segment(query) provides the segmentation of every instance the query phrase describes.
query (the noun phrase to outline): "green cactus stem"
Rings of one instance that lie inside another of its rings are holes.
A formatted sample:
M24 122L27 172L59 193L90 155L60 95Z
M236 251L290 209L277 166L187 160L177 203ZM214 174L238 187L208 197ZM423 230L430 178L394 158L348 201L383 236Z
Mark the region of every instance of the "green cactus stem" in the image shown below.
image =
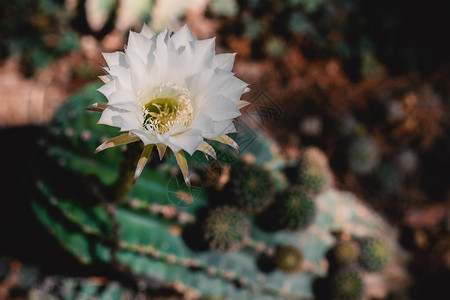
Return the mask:
M123 153L123 157L119 169L119 173L118 177L111 188L111 195L115 202L120 202L127 196L131 189L133 184L133 180L135 173L137 164L143 150L143 142L134 142L126 146L126 149Z

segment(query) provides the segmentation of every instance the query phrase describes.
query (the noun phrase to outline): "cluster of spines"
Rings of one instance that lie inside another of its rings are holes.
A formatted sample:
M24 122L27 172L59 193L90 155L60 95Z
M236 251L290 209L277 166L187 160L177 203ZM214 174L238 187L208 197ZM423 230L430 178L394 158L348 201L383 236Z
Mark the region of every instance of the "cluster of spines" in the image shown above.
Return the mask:
M375 272L380 271L387 266L390 260L391 251L387 244L382 240L378 238L372 237L355 238L345 233L341 233L336 244L331 250L331 262L335 264L335 268L330 268L330 290L334 299L345 300L356 300L361 299L364 293L363 270L371 272Z
M213 249L223 252L230 252L237 251L244 247L249 242L250 224L244 213L233 207L227 206L219 207L211 211L205 222L204 229L204 235L205 239Z
M331 281L331 291L333 295L333 299L340 300L358 300L362 298L365 289L363 279L359 271L351 268L341 270L335 274Z
M276 212L280 227L291 230L300 230L305 228L313 222L316 214L316 207L313 195L303 187L299 186L293 186L279 195Z
M228 193L231 198L231 202L236 204L240 208L249 213L256 213L260 212L269 206L274 201L275 193L275 185L270 173L262 168L250 164L240 163L232 168L230 181L227 186Z
M296 247L292 245L281 245L276 247L274 256L275 260L275 266L281 271L287 274L294 274L299 272L302 268L304 258L302 252Z
M386 267L390 261L391 255L391 250L389 246L385 242L380 239L374 238L366 238L361 241L361 252L360 259L361 265L369 271L379 271Z
M356 241L352 240L342 240L344 241L339 241L334 247L332 251L333 253L333 257L336 262L339 266L345 266L350 265L358 261L360 253L360 247L358 243Z
M332 181L332 177L331 172L329 169L327 158L325 154L319 149L314 147L309 147L304 150L301 158L299 167L298 172L298 178L299 182L305 189L309 191L313 194L318 194L322 192L330 186Z

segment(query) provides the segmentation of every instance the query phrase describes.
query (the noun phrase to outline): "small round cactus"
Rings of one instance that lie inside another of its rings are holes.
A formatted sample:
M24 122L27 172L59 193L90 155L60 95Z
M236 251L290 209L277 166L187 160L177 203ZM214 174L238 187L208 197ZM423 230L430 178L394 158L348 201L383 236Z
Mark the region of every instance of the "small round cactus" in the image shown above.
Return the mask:
M206 220L204 236L212 248L222 252L231 252L240 250L245 244L249 238L250 224L249 222L243 213L234 208L225 206L217 208L210 213Z
M278 219L282 228L294 230L298 230L306 228L314 219L316 210L314 199L310 192L299 186L294 186L284 192L280 197L278 205Z
M306 149L303 153L298 171L299 181L302 186L309 191L315 194L317 194L321 192L331 185L331 173L329 169L326 155L319 149L314 147L311 147Z
M293 274L298 273L301 269L303 261L303 255L301 251L297 247L290 245L283 245L277 247L275 253L275 262L277 269L285 273L289 274Z
M359 257L360 252L360 248L358 243L352 240L348 240L350 241L341 241L335 245L332 251L333 257L338 265L343 265L341 266L349 265L357 261Z
M361 251L360 260L363 267L370 271L378 271L386 267L389 262L391 254L391 251L388 245L383 241L379 239L373 238L367 238L361 242Z
M371 173L378 166L380 159L379 147L374 139L369 137L363 137L357 139L350 145L348 157L349 165L354 172L359 175L366 175Z
M360 299L363 295L364 291L364 285L363 280L361 276L357 270L351 269L345 269L340 271L332 278L331 283L331 288L333 299L340 300L356 300Z
M275 185L269 172L261 168L251 165L240 164L231 170L231 179L227 188L232 198L232 202L249 213L256 213L263 210L274 201L275 195Z
M287 51L287 47L285 42L282 38L276 37L272 37L266 41L265 48L265 52L271 57L277 58L281 57L285 55Z

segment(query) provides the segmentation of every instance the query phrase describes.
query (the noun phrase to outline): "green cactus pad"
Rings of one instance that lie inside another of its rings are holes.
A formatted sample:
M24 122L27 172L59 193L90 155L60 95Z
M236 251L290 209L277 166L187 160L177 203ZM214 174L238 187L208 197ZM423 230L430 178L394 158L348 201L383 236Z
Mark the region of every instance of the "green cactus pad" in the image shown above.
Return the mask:
M263 210L275 200L275 185L270 173L262 168L252 165L247 165L243 163L232 168L230 176L231 178L229 183L227 186L227 190L232 198L231 201L247 212L250 213L256 213Z
M297 247L290 245L283 245L277 247L275 251L275 259L276 267L281 271L288 274L293 274L297 273L301 270L303 261L303 255L301 251Z
M220 207L210 212L210 213L207 219L206 219L204 232L205 238L209 243L212 248L222 252L232 252L237 251L243 247L249 238L250 225L244 214L235 208L229 207Z
M361 276L358 271L351 269L344 269L335 274L331 281L331 290L333 295L333 299L340 300L359 300L363 296L364 290L364 285L363 280Z
M354 241L350 240L348 241L342 241L336 244L333 249L333 257L338 265L348 265L353 263L357 261L359 257L360 252L360 248L358 243Z
M298 186L294 186L281 194L279 198L277 213L281 227L292 230L297 230L304 229L313 222L316 212L315 202L313 196L306 190L302 187Z
M319 149L314 147L310 147L303 152L299 167L298 172L299 183L306 189L312 193L317 194L323 191L328 187L330 187L332 179L331 173L329 169L326 155Z
M361 252L360 259L361 263L367 270L372 271L377 271L381 270L388 265L391 255L391 250L387 244L383 241L379 239L375 238L368 238L361 241Z

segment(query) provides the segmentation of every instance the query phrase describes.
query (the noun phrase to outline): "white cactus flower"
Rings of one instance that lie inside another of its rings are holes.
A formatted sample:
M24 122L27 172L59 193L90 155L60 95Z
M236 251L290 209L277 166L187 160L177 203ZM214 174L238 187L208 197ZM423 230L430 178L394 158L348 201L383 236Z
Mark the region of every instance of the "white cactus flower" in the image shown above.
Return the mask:
M112 147L142 140L145 147L137 166L134 181L138 178L155 145L161 159L169 147L174 154L189 187L188 167L183 150L191 155L198 150L215 158L215 150L204 140L213 140L227 144L238 149L237 143L225 134L236 132L232 120L241 114L239 110L249 103L240 99L243 93L249 90L246 83L234 76L232 70L235 54L215 54L215 39L197 40L187 24L170 36L167 28L157 35L151 28L144 24L140 33L130 31L127 47L124 52L102 53L108 65L105 69L108 74L99 77L106 83L98 90L108 98L108 103L96 103L87 109L103 113L98 123L120 128L123 134L113 138L99 146L96 152Z

